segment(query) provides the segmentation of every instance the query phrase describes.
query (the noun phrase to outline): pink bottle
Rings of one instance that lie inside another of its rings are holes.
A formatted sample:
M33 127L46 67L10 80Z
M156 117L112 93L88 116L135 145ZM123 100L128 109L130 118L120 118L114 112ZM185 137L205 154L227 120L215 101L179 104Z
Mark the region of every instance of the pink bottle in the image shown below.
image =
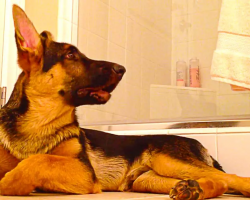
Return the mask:
M189 85L191 87L200 87L199 69L199 60L196 58L192 58L191 60L190 58L189 67L189 82L190 80Z

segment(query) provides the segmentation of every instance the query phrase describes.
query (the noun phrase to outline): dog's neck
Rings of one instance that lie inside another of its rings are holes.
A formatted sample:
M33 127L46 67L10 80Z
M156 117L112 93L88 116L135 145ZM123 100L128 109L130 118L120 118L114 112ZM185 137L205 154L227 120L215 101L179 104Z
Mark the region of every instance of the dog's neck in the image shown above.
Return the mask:
M63 102L57 101L51 97L45 97L33 96L31 101L28 95L25 94L23 90L25 82L24 74L21 74L18 79L13 92L8 102L0 112L0 143L15 156L20 159L24 159L33 154L40 153L48 153L57 145L64 140L79 136L80 131L75 113L75 108L71 106L66 106Z

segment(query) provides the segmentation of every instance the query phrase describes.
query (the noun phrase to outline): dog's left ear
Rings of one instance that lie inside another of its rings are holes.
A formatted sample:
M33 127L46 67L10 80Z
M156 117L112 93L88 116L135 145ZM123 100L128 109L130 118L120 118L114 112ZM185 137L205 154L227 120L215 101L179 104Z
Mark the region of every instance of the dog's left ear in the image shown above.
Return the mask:
M41 39L34 26L25 13L19 6L15 5L13 5L13 18L14 22L15 30L16 43L18 51L18 58L19 66L23 69L26 74L30 74L31 71L35 70L35 71L39 69L40 67L41 58L43 54L43 47L41 41Z

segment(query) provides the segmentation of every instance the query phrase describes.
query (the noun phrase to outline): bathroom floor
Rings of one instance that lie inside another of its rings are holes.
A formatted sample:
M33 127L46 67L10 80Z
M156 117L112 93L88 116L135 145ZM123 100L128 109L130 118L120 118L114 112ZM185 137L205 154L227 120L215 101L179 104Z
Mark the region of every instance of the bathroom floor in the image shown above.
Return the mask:
M124 193L114 192L106 192L99 194L79 195L71 195L51 194L45 194L33 193L33 194L29 196L19 197L1 197L0 199L3 200L25 200L30 199L30 200L34 199L39 200L138 200L142 199L155 200L167 200L171 199L167 196L169 195L156 194L136 193L128 193L122 192ZM245 197L241 196L227 195L223 195L223 196L213 199L227 200L231 200L246 199Z

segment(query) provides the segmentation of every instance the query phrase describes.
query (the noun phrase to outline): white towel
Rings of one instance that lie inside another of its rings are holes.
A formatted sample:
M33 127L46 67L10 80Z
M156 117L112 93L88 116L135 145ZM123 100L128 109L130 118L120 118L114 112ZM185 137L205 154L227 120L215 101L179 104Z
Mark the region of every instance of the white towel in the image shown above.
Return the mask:
M250 0L223 0L221 10L218 31L218 38L216 50L214 51L211 70L211 76L212 80L220 81L234 85L246 88L250 88Z

